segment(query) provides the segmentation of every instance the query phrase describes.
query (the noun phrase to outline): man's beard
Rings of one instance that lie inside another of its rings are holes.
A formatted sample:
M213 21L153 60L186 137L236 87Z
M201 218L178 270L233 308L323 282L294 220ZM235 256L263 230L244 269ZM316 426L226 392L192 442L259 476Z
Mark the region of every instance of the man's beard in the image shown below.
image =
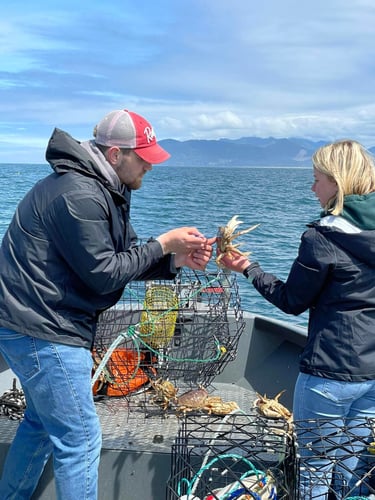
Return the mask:
M136 180L129 184L127 184L130 189L133 190L137 190L141 188L142 184L142 182L143 178L139 178L141 179L136 179Z

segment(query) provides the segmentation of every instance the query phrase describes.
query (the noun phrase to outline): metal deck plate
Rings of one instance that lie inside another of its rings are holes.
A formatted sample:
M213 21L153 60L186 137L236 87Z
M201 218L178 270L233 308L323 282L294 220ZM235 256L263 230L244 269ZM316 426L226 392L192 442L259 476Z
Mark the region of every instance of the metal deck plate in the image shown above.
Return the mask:
M129 407L127 401L121 398L109 398L96 403L97 411L101 421L103 437L103 448L112 450L143 451L156 451L169 453L179 429L181 422L181 418L171 411L163 411L157 407L151 412L142 408L137 409L133 406ZM215 389L210 395L219 396L225 401L235 401L245 413L250 412L256 396L255 392L230 384L215 384Z
M19 425L19 421L17 420L12 420L10 419L6 416L0 416L0 443L6 443L8 444L12 442L14 436Z
M125 398L107 398L96 402L97 412L101 423L103 438L102 448L107 450L130 451L139 452L143 451L169 453L181 424L181 418L177 417L172 411L164 411L155 406L155 410L150 411L129 403ZM215 389L210 395L218 395L225 401L235 401L245 413L249 412L256 397L255 392L230 384L215 384ZM0 416L0 443L11 443L20 421L11 420L7 417Z

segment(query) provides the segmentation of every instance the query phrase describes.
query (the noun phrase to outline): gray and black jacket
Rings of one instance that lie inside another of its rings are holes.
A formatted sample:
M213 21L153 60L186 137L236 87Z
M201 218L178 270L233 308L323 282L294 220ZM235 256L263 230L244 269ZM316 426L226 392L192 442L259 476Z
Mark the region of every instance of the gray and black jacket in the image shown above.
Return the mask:
M325 214L320 220L312 223L302 236L298 254L285 283L272 274L264 272L258 265L252 265L249 274L255 288L270 302L288 314L297 315L309 309L308 339L300 360L300 368L302 372L326 378L347 381L375 380L375 193L364 196L353 195L346 197L342 216L336 217Z
M126 284L132 280L155 279L172 279L177 273L171 256L163 256L161 245L155 239L135 247L136 235L129 220L130 200L130 191L125 187L116 190L101 173L95 162L83 147L69 135L56 128L47 147L46 158L54 170L52 174L41 180L30 190L19 204L2 242L0 253L0 325L28 335L61 343L92 348L98 314L118 302Z

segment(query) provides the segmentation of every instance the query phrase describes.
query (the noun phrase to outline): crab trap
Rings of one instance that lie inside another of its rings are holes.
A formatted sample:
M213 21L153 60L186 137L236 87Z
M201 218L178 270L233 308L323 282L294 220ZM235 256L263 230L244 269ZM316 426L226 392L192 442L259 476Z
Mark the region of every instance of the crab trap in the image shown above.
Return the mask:
M375 494L375 420L367 418L358 418L350 423L344 423L331 419L307 420L294 422L296 451L299 472L296 493L294 498L301 500L325 499L329 500L338 499L354 500L365 498L373 498L369 496Z
M94 361L93 390L95 395L120 396L128 399L130 407L133 403L137 406L159 403L166 409L170 397L176 395L173 387L181 393L185 389L209 386L212 381L236 355L239 338L245 326L241 308L236 276L224 271L213 273L192 271L183 268L175 280L133 282L127 286L120 301L101 315L92 352ZM154 387L156 382L160 388L161 381L167 381L172 389L161 395L161 401L150 398L147 389Z
M187 499L191 500L266 499L290 500L295 489L294 481L296 477L294 451L288 425L284 420L264 418L255 412L247 414L234 413L222 418L200 415L189 415L184 419L172 449L171 473L167 485L167 500Z

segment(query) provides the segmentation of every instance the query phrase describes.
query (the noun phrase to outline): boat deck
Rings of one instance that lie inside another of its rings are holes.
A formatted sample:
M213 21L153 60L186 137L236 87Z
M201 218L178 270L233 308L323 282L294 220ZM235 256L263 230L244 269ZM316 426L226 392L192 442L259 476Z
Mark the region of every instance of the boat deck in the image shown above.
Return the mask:
M142 396L139 409L133 400L130 406L126 398L104 398L96 402L97 412L101 422L103 441L103 449L108 450L127 451L141 452L139 451L170 453L171 447L174 441L182 420L171 410L165 411L155 407L142 408L144 399ZM217 383L210 395L219 395L225 401L235 401L244 413L250 413L256 396L255 392L232 384L224 383ZM12 420L5 416L0 416L0 442L11 444L19 423L19 420Z
M119 500L131 500L139 497L138 492L150 499L162 500L166 498L167 482L170 476L172 463L171 451L184 419L177 416L174 410L165 411L154 405L144 405L146 394L140 394L138 407L135 396L130 401L125 398L103 398L96 401L96 406L101 424L103 441L99 477L99 499L115 498ZM230 383L215 383L209 396L219 395L224 401L235 401L244 413L250 412L257 394L253 391ZM0 462L1 466L18 427L20 420L12 420L5 416L0 416ZM49 462L32 500L56 500L52 466ZM143 482L147 478L147 485Z
M96 403L98 413L101 421L103 434L103 448L115 450L131 450L138 451L142 449L169 453L180 426L181 420L174 412L157 409L153 411L128 409L126 401L113 401L108 400ZM215 385L215 389L210 395L218 395L225 401L235 401L244 413L249 413L256 397L255 392L230 384L221 383Z

